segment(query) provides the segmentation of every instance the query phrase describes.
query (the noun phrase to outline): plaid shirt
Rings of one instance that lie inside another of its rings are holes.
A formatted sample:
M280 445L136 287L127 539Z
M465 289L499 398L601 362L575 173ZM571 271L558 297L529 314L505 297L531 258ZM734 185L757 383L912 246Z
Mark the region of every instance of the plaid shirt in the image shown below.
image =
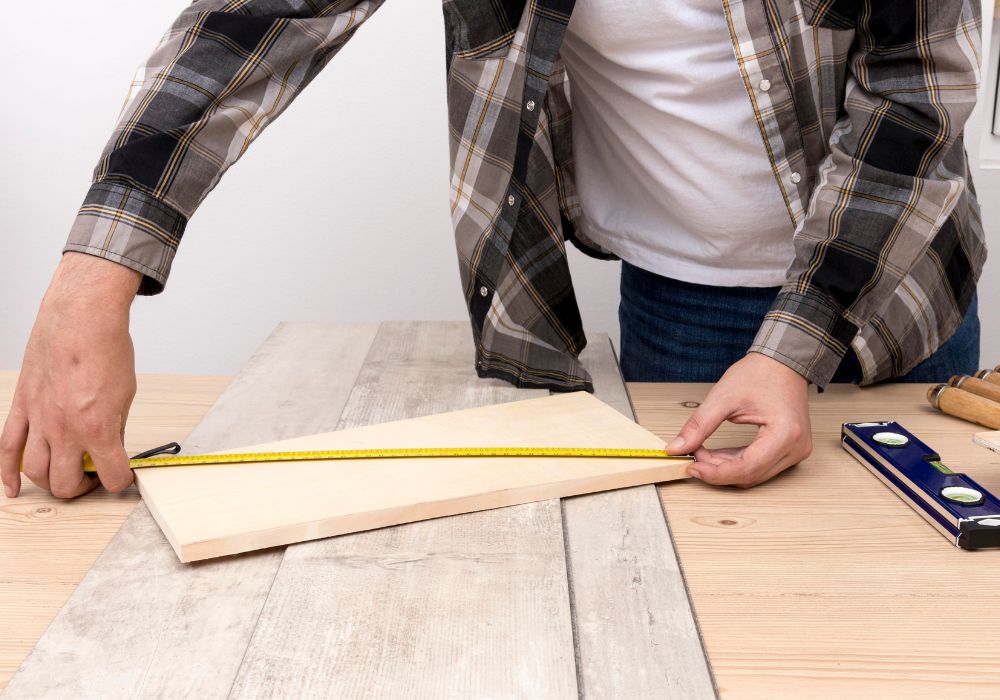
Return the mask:
M860 357L865 384L903 374L934 351L957 328L970 302L986 256L981 225L962 139L963 126L974 104L979 68L980 0L719 0L726 12L735 55L794 233L795 256L784 285L750 349L776 358L823 387L851 345ZM612 257L581 238L574 180L569 83L559 52L574 0L444 0L451 158L451 208L463 286L475 335L477 373L528 386L565 390L593 388L577 358L586 342L567 263L565 240L597 256ZM65 249L99 255L145 273L140 293L160 292L188 219L223 174L385 0L198 0L184 10L137 76Z

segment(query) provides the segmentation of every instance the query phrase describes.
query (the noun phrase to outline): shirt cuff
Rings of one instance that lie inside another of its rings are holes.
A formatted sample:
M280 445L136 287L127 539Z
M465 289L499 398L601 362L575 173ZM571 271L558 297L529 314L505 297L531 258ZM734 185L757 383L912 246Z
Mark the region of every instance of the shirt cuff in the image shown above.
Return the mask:
M781 291L764 320L749 351L766 355L788 366L822 389L829 383L857 333L858 327L844 318L843 313L833 302L818 294L805 294L789 291Z
M64 251L86 253L110 260L140 272L144 275L138 293L144 295L154 295L163 290L177 248L187 223L187 217L168 205L131 185L117 182L100 182L92 185L72 227Z

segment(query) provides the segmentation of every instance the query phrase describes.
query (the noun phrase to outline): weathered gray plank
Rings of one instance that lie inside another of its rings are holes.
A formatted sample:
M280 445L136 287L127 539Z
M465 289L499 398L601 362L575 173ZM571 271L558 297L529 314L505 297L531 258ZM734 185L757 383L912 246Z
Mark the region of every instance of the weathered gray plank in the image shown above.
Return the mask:
M64 698L221 697L228 692L280 562L282 551L274 550L190 565L181 565L144 505L140 503L65 605L5 690L5 698ZM373 326L337 327L293 323L277 328L185 443L189 452L208 451L334 428L377 328ZM318 369L303 378L301 368Z
M428 521L288 547L232 693L236 697L577 697L573 643L559 503L555 500ZM519 390L497 380L478 380L471 366L471 331L466 324L391 323L382 326L340 422L340 429L428 414L524 399L543 392Z
M239 375L219 398L205 418L190 434L184 443L185 451L193 453L215 451L335 430L380 324L335 325L320 323L281 323L248 361Z
M655 485L651 485L570 498L562 501L573 604L581 695L590 698L716 698L716 691ZM627 416L635 418L609 338L593 336L581 359L594 378L595 395Z

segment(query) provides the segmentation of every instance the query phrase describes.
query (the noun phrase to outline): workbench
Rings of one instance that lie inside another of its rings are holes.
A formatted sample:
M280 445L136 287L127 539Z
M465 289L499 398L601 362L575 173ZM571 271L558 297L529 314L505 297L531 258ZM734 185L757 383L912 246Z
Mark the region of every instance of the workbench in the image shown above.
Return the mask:
M726 698L992 698L1000 698L1000 551L966 552L953 547L844 451L838 442L841 422L895 419L942 453L945 463L968 473L993 492L1000 492L1000 457L973 444L970 436L980 428L932 411L926 404L923 385L888 385L864 389L839 384L811 398L815 450L807 461L752 491L711 487L692 480L667 484L659 489L720 696ZM71 502L54 499L27 483L18 500L0 500L0 688L7 682L139 498L132 489L116 497L100 491ZM130 452L185 437L228 383L225 377L142 375L125 438ZM702 384L629 384L636 420L668 441L710 388ZM753 429L726 425L710 440L710 447L747 442ZM0 420L6 415L17 375L0 372Z

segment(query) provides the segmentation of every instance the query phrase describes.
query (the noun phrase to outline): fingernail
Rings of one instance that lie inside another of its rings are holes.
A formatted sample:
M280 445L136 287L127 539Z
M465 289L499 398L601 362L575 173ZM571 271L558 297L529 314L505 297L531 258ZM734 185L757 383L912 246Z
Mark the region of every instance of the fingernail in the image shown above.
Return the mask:
M697 470L692 468L687 471L688 475L700 480L702 477L701 473Z
M669 454L673 454L678 453L683 450L685 443L682 437L677 437L668 444L666 449Z
M7 498L14 498L14 490L12 486L5 484L4 486L5 494Z

